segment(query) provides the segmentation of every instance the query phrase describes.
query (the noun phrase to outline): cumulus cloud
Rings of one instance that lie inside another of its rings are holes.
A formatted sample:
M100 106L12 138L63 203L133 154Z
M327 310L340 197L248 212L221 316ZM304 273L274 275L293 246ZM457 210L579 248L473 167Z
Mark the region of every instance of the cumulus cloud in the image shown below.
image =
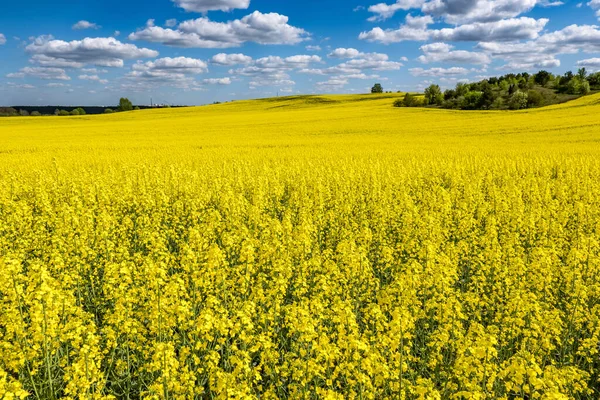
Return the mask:
M422 0L399 0L391 4L381 3L370 6L368 10L375 15L369 18L369 21L381 21L392 17L396 12L403 10L420 9L424 14L442 18L446 22L452 24L461 24L479 22L490 22L513 18L530 11L537 6L546 7L562 5L562 1L541 0ZM591 0L596 3L599 0Z
M81 20L72 26L72 29L75 30L97 29L101 27L95 23L90 22L85 20Z
M11 73L6 76L9 78L19 78L32 77L40 79L49 80L70 80L71 78L67 75L65 70L59 68L37 67L26 67L15 73Z
M333 58L355 58L363 54L356 49L352 48L337 48L329 54L328 53L328 57Z
M318 45L308 45L304 48L308 51L313 51L318 52L322 50L320 46Z
M84 65L84 63L51 57L44 54L36 54L31 57L30 62L37 64L41 66L55 68L82 68Z
M169 27L171 28L176 26L177 24L177 19L169 19L165 22L165 26Z
M321 76L331 75L326 81L316 83L317 88L325 90L332 90L341 88L348 84L351 79L379 79L378 75L364 73L371 71L390 71L399 70L404 64L394 61L390 61L388 55L380 53L363 53L343 48L337 49L332 52L337 58L350 58L349 60L334 66L326 68L321 68L303 69L298 72L306 74Z
M224 66L230 66L244 64L248 64L252 62L252 57L242 54L230 54L220 53L212 57L211 62L212 64Z
M460 67L452 67L450 68L433 68L429 69L417 68L408 69L411 75L419 77L440 77L455 76L466 75L470 72L468 69Z
M0 45L4 45L6 42L6 38L4 34L0 33Z
M224 77L226 78L212 78L204 79L202 82L205 84L227 85L230 85L232 82L230 78L228 77Z
M108 82L109 81L105 79L101 79L98 75L88 75L84 74L78 76L78 79L83 80L94 81L103 84L107 84Z
M376 15L373 16L367 19L372 22L385 20L393 17L395 13L401 10L405 10L416 9L420 8L425 4L425 0L397 0L396 3L391 4L381 3L368 7L368 11Z
M408 13L405 20L405 24L400 26L398 29L388 29L384 30L379 27L374 28L370 31L366 32L362 32L359 36L359 40L366 40L372 42L380 42L385 44L396 43L404 41L424 41L429 40L431 32L426 28L435 22L431 16L413 17Z
M586 4L593 10L596 11L596 15L600 20L600 0L592 0Z
M230 11L234 9L247 9L250 4L250 0L173 0L177 6L187 11L192 12L205 13L209 11Z
M420 48L424 55L418 57L419 62L427 64L432 63L461 63L486 65L491 63L491 58L487 54L478 52L473 52L462 50L453 50L454 46L444 43L433 43L431 44L425 45Z
M149 24L144 28L129 35L129 40L142 40L157 43L161 43L169 46L194 48L223 48L238 47L247 42L252 42L260 44L296 44L308 39L308 34L305 30L288 24L289 17L275 13L264 14L256 11L240 19L226 22L215 22L206 17L185 21L179 24L176 29L162 28Z
M341 89L346 85L349 83L348 79L342 78L336 78L332 77L326 81L324 81L316 83L317 88L323 90L337 90Z
M500 69L513 70L527 70L547 68L552 68L560 66L560 60L556 58L557 52L563 51L557 48L544 46L535 41L518 43L498 43L494 42L486 43L478 43L477 48L492 57L504 60L507 63Z
M229 71L234 74L253 78L249 83L250 88L254 88L262 86L272 86L287 87L295 85L289 74L291 71L304 69L308 68L311 64L323 62L320 56L313 55L297 55L284 58L277 56L270 56L261 58L254 61L249 65L245 67Z
M158 52L145 48L139 48L131 44L125 44L112 37L108 38L88 38L68 42L60 40L55 40L51 37L45 37L43 36L36 39L26 47L26 51L34 55L33 59L40 62L69 65L76 67L87 64L109 67L123 67L125 59L153 58L158 56Z
M595 69L600 69L600 58L589 58L591 59L586 59L578 61L577 64L578 67L587 67Z
M156 86L167 85L178 88L189 90L193 88L197 83L193 77L208 71L207 63L202 60L192 58L182 57L173 58L167 57L153 61L139 62L132 66L132 71L126 75L127 82L125 87L134 90L144 90L149 86Z
M415 18L407 16L407 22L398 29L392 29L384 30L378 27L368 32L362 32L358 39L387 44L405 41L425 41L429 40L446 41L511 41L537 38L548 22L548 19L536 19L525 17L489 22L480 22L435 30L426 29L429 24L433 23L433 19L420 21L420 25L414 22Z
M600 30L597 26L589 25L578 25L574 24L557 31L545 34L539 38L538 43L543 46L548 46L561 48L566 52L575 52L578 48L590 53L600 51Z
M537 38L546 25L550 21L547 19L536 19L525 17L490 22L467 24L452 28L448 28L432 31L431 37L437 40L454 41L510 41Z

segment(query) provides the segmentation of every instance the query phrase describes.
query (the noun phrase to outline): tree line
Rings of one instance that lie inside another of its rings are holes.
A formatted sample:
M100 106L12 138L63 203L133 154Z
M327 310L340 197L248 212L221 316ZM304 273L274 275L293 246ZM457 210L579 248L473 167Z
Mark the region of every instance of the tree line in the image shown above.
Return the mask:
M581 68L575 73L569 71L563 75L555 75L547 71L542 70L535 74L523 73L513 73L498 77L493 77L474 83L458 83L455 88L442 91L439 85L431 85L425 89L423 95L418 95L407 93L403 99L398 99L393 105L397 107L418 107L427 106L451 109L474 110L499 110L506 109L515 110L539 107L563 102L581 96L589 94L592 90L600 90L600 72L589 74L585 68Z
M39 110L29 111L24 108L4 107L0 107L0 116L40 116L44 115L49 116L53 115L56 116L74 116L87 115L86 109L79 107L69 110L62 109L58 108L53 111L47 109L47 113L43 114ZM107 114L118 112L123 112L135 110L139 110L141 108L137 106L134 107L131 101L126 98L121 98L117 107L104 109L103 112ZM41 107L41 109L46 109L49 107ZM97 111L95 106L93 111Z

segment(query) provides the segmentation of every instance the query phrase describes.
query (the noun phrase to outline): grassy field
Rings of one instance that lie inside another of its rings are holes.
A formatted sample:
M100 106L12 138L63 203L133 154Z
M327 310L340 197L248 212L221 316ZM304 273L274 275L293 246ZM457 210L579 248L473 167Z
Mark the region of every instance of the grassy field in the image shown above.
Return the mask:
M242 101L205 107L141 111L97 116L0 119L0 399L230 399L598 399L600 388L600 94L547 108L514 112L458 111L392 108L400 94L373 96L308 96Z

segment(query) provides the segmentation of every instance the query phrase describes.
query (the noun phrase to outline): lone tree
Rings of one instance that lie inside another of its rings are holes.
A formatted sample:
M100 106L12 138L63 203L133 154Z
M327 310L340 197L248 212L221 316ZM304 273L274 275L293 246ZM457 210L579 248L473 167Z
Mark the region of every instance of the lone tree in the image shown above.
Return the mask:
M384 90L383 89L382 85L379 83L377 83L372 87L371 92L372 93L383 93Z
M133 110L133 106L131 101L127 98L121 98L119 104L119 108L118 106L119 111L131 111Z

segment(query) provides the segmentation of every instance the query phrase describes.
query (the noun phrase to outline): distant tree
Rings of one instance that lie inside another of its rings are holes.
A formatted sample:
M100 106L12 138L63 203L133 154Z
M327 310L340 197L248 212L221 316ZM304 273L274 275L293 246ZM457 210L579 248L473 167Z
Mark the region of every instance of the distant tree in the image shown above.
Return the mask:
M421 103L417 97L409 93L406 93L403 99L401 101L400 99L396 100L395 105L397 107L415 107L421 105Z
M552 74L547 71L543 70L538 72L538 73L534 75L534 82L539 85L542 86L546 86L550 82L552 78Z
M134 110L139 111L140 109L140 107L139 106L135 106L134 109Z
M596 73L595 73L588 76L587 80L592 87L596 87L600 86L600 72Z
M124 111L131 111L133 110L133 106L130 100L126 98L121 98L119 102L119 105L118 110L123 112Z
M55 109L54 113L52 113L56 116L59 116L60 115L60 111L59 109Z
M578 71L577 75L582 81L587 79L588 74L586 68L580 68Z
M18 114L17 110L11 107L0 107L0 116L13 116L18 115Z
M67 116L71 115L68 111L64 110L60 110L58 115L61 116Z
M566 86L574 77L574 73L573 75L572 71L568 71L560 78L559 83L560 86Z
M36 117L42 116L40 115L42 114L38 111L32 111L30 115Z
M71 111L70 114L70 115L75 116L76 116L80 115L78 109L75 109Z
M493 86L486 81L481 86L482 95L480 103L480 108L487 109L491 108L496 98L497 97L495 92Z
M108 108L104 110L105 115L106 114L111 114L115 112L113 111L115 110Z
M434 84L433 84L426 88L424 93L425 95L425 104L430 105L440 105L444 102L444 97L439 86Z
M511 95L509 102L509 108L513 110L518 110L527 108L528 101L528 97L527 94L520 91L517 91Z
M589 82L587 80L583 80L585 81L582 81L580 87L579 94L584 95L585 95L589 94L591 90Z
M383 89L382 85L379 83L377 83L372 87L371 92L372 93L383 93L384 90Z
M529 90L527 93L527 107L530 108L538 107L543 106L545 101L544 97L539 91L535 90Z
M22 116L28 116L30 115L28 111L26 110L21 109L20 111L19 109L19 115Z
M511 96L516 92L518 91L518 89L517 85L513 84L511 84L508 89L508 95Z
M478 91L469 91L464 97L461 106L461 108L468 110L475 110L480 108L481 106L481 102L483 95L483 93Z
M469 86L463 83L458 83L456 86L455 90L456 92L456 97L460 97L465 96L469 91Z
M82 108L80 107L75 110L77 110L79 114L77 115L86 115L86 111Z
M444 92L444 100L446 100L447 101L456 97L456 91L451 89L449 89Z

